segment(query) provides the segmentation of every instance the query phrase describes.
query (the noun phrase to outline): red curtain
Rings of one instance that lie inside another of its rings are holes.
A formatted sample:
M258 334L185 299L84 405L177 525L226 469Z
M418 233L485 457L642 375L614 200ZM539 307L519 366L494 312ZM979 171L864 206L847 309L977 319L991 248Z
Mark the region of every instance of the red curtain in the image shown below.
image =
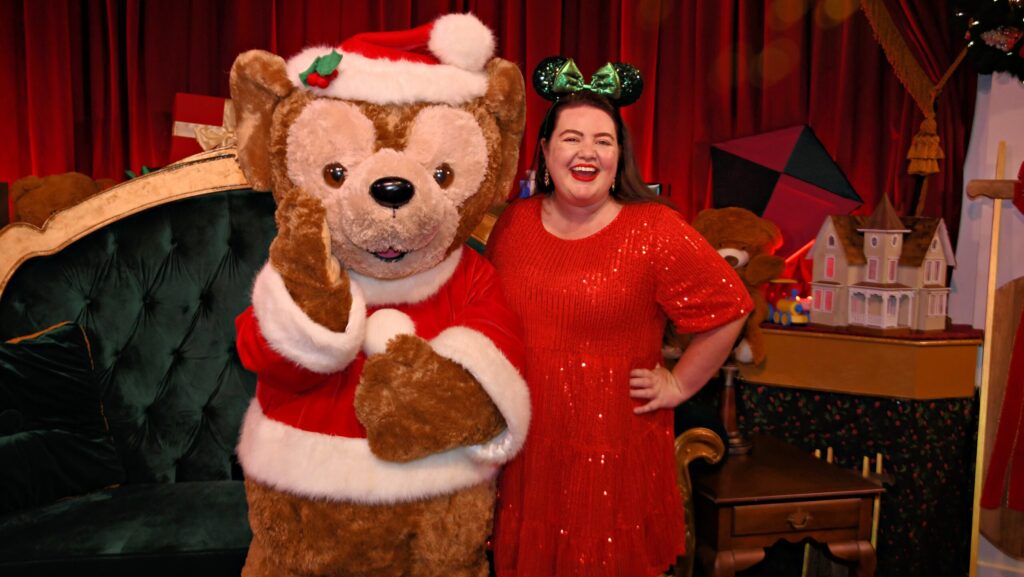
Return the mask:
M0 94L0 181L75 170L99 177L123 178L124 170L166 165L168 154L175 92L228 96L227 74L237 53L256 47L288 56L313 43L335 43L359 31L408 28L453 11L472 11L497 32L499 54L519 64L528 80L535 64L547 54L574 56L586 76L610 59L633 63L643 71L646 87L642 99L625 110L645 178L667 185L672 200L688 218L709 203L711 143L800 124L810 125L865 200L865 212L886 192L902 212L909 212L915 183L906 173L905 152L923 117L896 79L855 0L787 1L705 0L526 0L520 3L495 0L389 0L378 2L315 0L193 0L186 2L131 0L0 0L0 75L11 80ZM939 129L947 155L940 174L932 178L925 215L943 216L954 228L959 219L963 160L973 112L974 75L964 68L955 73L939 101ZM936 81L963 45L951 31L949 7L926 0L890 0L892 15L909 31L908 40ZM530 91L522 167L532 160L535 135L546 103Z

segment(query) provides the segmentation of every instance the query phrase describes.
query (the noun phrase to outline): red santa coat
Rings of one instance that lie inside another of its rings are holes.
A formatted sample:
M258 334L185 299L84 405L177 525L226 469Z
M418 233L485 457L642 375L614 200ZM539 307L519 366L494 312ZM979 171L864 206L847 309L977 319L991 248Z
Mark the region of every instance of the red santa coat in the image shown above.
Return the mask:
M253 305L236 319L237 346L243 365L257 374L257 391L243 422L238 451L240 462L247 476L278 489L306 496L370 503L405 501L452 492L492 478L500 465L513 457L522 446L529 423L530 409L527 388L521 374L524 353L518 321L505 303L493 267L475 252L459 249L435 268L404 279L385 281L350 273L353 301L348 325L343 333L332 332L310 320L293 302L278 273L268 264L258 275L253 289ZM371 453L352 404L366 355L383 352L389 339L398 334L414 334L428 341L437 353L463 366L478 380L505 418L509 429L483 445L457 448L407 463L384 462Z

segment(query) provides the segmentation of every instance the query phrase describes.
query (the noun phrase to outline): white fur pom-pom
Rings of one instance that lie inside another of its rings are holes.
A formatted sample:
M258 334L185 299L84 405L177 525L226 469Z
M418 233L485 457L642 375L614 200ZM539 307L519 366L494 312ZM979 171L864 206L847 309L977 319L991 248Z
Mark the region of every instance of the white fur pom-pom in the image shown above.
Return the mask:
M427 48L443 63L472 71L480 71L493 56L495 48L495 39L493 34L475 15L468 14L451 14L440 17L434 23Z
M363 350L367 356L384 352L390 339L400 334L415 334L415 326L411 318L406 314L395 309L385 308L375 312L366 320L366 333Z

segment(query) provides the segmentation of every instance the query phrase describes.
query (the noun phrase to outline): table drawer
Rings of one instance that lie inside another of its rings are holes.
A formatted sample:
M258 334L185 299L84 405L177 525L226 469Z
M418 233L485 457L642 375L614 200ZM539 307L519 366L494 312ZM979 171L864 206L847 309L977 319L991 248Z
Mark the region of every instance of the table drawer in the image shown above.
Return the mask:
M734 510L733 534L737 536L765 534L800 531L808 531L857 527L859 522L861 498L821 501L807 501L736 506Z

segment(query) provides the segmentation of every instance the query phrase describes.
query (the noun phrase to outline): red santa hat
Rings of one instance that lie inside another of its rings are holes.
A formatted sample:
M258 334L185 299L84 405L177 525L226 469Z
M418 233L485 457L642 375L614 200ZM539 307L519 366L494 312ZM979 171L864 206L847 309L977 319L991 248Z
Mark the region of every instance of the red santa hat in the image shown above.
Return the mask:
M362 33L349 38L336 47L324 46L309 47L287 61L289 78L299 87L323 96L382 104L405 104L419 102L461 104L484 95L487 89L487 75L484 68L493 55L495 46L494 34L473 14L448 14L431 23L406 31Z

